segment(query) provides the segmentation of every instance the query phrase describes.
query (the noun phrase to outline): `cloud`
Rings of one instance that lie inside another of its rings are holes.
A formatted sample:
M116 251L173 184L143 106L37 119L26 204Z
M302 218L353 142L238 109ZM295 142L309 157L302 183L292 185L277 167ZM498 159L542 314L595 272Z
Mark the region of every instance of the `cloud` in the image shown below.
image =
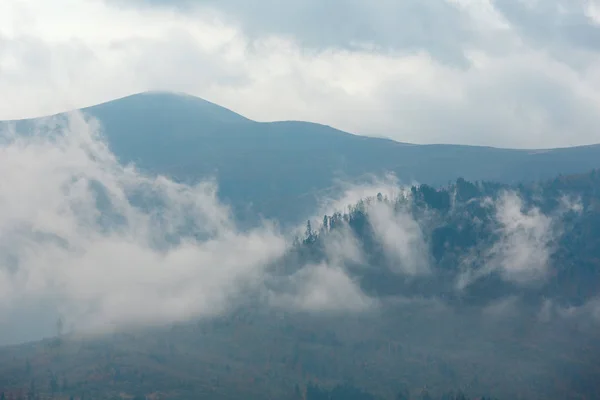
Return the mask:
M368 209L369 220L376 237L383 246L385 253L391 261L391 267L393 271L410 276L422 275L431 273L429 265L429 248L426 242L420 225L408 211L394 209L393 203L381 202L375 202Z
M333 263L339 265L343 265L348 262L356 264L357 263L364 263L364 255L362 249L358 240L346 223L344 223L341 227L327 234L323 238L323 243L325 250L325 254L328 260Z
M420 225L408 211L395 206L396 199L408 197L410 192L410 187L401 185L393 174L388 174L380 177L374 176L365 177L362 183L339 182L341 192L337 197L333 196L322 198L319 215L332 215L338 212L349 212L354 207L362 203L375 238L382 246L382 250L390 262L392 269L397 273L409 276L421 275L430 273L428 248ZM347 255L351 261L357 262L363 260L357 239L345 223L341 228L324 237L326 240L325 247L328 252L329 259L335 259L341 255ZM315 227L319 222L319 217L311 218ZM374 201L378 194L387 201Z
M165 323L209 316L226 311L245 291L260 288L270 262L282 255L287 247L285 239L269 223L246 231L238 230L228 208L219 203L214 182L204 182L194 186L178 184L165 178L145 176L130 166L120 166L103 141L93 121L87 121L76 112L64 121L50 121L31 134L17 135L9 131L0 136L0 164L4 177L0 188L0 318L10 318L11 329L31 322L19 320L19 316L46 310L49 314L62 315L66 324L80 330L105 331L133 325Z
M317 216L312 218L316 222L321 222L320 219L323 215L331 215L337 212L343 212L347 211L361 201L380 193L389 199L397 198L401 193L406 193L408 189L400 184L396 176L392 172L381 176L371 175L362 176L352 181L338 180L330 195L324 195L319 198L319 207L317 212Z
M552 218L541 213L539 209L535 208L525 211L523 203L516 193L505 192L496 203L496 217L500 227L499 233L500 237L491 250L491 258L489 265L500 270L505 279L519 283L524 283L543 278L547 274L552 250L552 243L556 236L553 225Z
M277 276L276 266L282 263L290 244L285 235L267 221L251 229L238 229L228 207L219 202L216 181L205 181L192 186L175 182L161 176L144 175L132 165L121 165L107 146L96 121L77 112L64 116L45 119L28 131L16 131L12 124L0 132L0 166L6 175L0 186L0 320L11 328L0 339L22 340L23 330L28 329L32 340L43 334L53 334L56 318L62 318L67 328L80 332L105 332L138 326L156 325L224 314L233 306L265 293L271 293L271 305L292 310L338 312L365 311L377 302L364 294L344 265L362 262L363 255L356 239L347 227L327 236L324 241L327 263L303 265L291 275ZM277 282L277 292L270 292L269 284Z
M334 1L261 1L250 4L239 0L193 2L189 7L157 7L157 0L140 7L141 2L72 1L8 0L0 5L0 91L11 99L3 109L0 118L17 118L63 111L146 90L170 90L198 95L257 120L295 119L319 122L361 134L387 136L401 141L421 143L456 143L535 148L583 144L596 142L595 128L599 122L600 57L592 39L597 35L598 26L592 2L502 0L478 2L466 0L400 1L371 2L354 0ZM172 1L166 5L184 4Z
M557 323L562 324L566 323L570 326L576 327L580 329L590 329L595 333L600 325L600 297L593 297L578 305L566 305L552 299L545 299L540 307L538 315L538 320L544 323Z
M305 311L322 311L329 312L362 311L370 309L378 305L378 299L368 296L362 289L360 283L361 276L367 269L382 268L384 265L367 265L368 261L362 243L356 236L346 220L342 219L337 221L335 229L329 230L325 228L319 238L323 253L322 261L315 265L304 265L291 275L281 277L272 282L270 300L271 305ZM418 223L407 213L394 210L395 200L402 196L406 196L411 191L407 187L401 186L393 174L381 177L373 176L364 177L363 182L339 182L338 187L342 189L337 196L327 196L322 198L317 216L310 218L312 229L320 232L324 227L321 215L329 216L350 211L358 204L362 204L373 230L376 240L382 244L382 250L388 259L394 272L401 275L412 276L430 273L427 255L427 247ZM301 236L305 233L302 227L297 227L295 234ZM375 201L373 194L380 194L384 202ZM379 251L379 249L369 249L366 251Z
M498 11L522 36L536 45L547 47L557 47L563 50L570 47L591 51L599 51L600 31L599 19L595 11L599 5L597 1L571 0L519 1L515 0L494 0L493 4Z
M204 11L208 9L213 10L225 21L235 24L253 39L274 35L294 39L303 47L320 49L325 48L360 49L366 46L384 50L393 49L411 52L426 48L442 61L454 64L464 63L463 47L469 43L473 37L470 30L472 22L456 3L443 0L433 0L426 3L418 0L386 1L375 3L353 0L313 0L286 2L267 0L250 4L241 0L214 1L210 0L197 1L183 0L131 0L127 2L119 1L112 1L120 6L130 6L163 7L189 12L193 10ZM397 23L399 19L405 23Z
M357 312L369 310L377 304L376 300L365 295L358 285L341 266L323 263L316 265L306 266L290 277L287 284L291 286L291 290L287 290L282 293L275 291L271 293L270 301L272 306L311 312L343 312L348 311Z
M579 212L581 206L577 201L564 196L560 198L561 203L557 212L550 215L543 214L540 209L534 206L526 206L518 193L511 191L503 191L497 199L484 198L481 205L492 208L497 225L491 247L479 249L481 255L468 254L462 261L462 271L457 277L456 288L461 290L482 278L496 272L507 282L525 286L539 284L548 276L555 243L561 234L560 218L563 213L569 211ZM474 267L478 262L483 260L482 265Z
M562 195L559 200L560 207L558 213L562 214L570 212L580 214L583 212L584 208L581 197L580 196L566 195Z

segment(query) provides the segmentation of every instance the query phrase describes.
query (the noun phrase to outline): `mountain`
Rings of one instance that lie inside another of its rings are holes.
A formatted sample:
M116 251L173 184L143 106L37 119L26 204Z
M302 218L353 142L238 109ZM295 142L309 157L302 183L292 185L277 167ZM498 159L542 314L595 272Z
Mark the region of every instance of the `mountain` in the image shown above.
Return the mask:
M463 400L481 395L502 399L595 399L600 389L600 345L596 339L600 323L600 171L561 177L525 185L458 180L440 189L421 184L393 197L384 193L374 193L344 212L324 216L322 226L307 226L306 236L301 237L283 258L270 267L270 298L245 298L244 303L219 316L153 329L136 329L98 338L69 336L0 348L0 386L16 398L27 393L55 398L260 399L271 398L297 400L344 399L418 399ZM297 308L278 308L283 300L295 296ZM326 302L335 304L343 312L323 308ZM463 288L457 286L463 276L469 278Z
M212 103L192 96L150 91L82 109L100 121L113 152L124 162L134 162L144 170L168 175L176 179L191 182L210 176L217 177L222 198L231 203L239 217L253 219L257 214L287 222L297 222L313 212L319 198L334 192L339 180L348 181L364 178L368 175L392 172L404 183L418 182L438 186L460 177L470 180L491 180L508 183L549 178L556 175L583 172L600 166L600 145L535 151L454 145L418 145L402 143L386 139L357 136L323 125L298 121L256 122ZM17 126L24 129L36 120L17 121Z

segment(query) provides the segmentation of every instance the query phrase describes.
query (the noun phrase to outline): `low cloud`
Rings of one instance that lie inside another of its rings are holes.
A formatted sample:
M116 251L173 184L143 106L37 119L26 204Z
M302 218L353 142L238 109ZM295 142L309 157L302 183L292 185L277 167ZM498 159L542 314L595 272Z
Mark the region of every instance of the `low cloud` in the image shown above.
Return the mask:
M320 204L317 216L315 222L321 222L317 219L323 215L330 215L336 212L343 212L347 211L362 200L373 196L378 193L389 199L395 199L401 194L405 193L409 190L402 186L395 175L392 172L381 176L371 175L363 176L361 182L337 181L336 190L334 196L323 196L320 200Z
M325 254L328 260L335 264L343 264L350 262L355 264L364 262L364 255L358 239L353 233L347 224L344 223L343 226L330 233L323 238L325 250Z
M396 200L400 198L410 198L410 187L401 185L395 175L387 174L383 176L369 176L364 183L341 183L341 195L337 197L324 198L321 203L321 213L331 215L337 212L351 212L352 207L359 205L363 207L376 239L380 244L393 270L398 273L410 276L427 274L430 272L428 256L428 248L421 227L409 211L396 207ZM344 254L352 254L352 259L358 261L360 257L357 240L345 224L344 227L334 232L334 241L325 247L330 250L339 249L344 243ZM313 222L317 222L319 218L313 218Z
M552 243L556 236L552 218L541 213L539 209L535 207L525 211L523 203L517 194L510 192L506 192L498 200L496 206L496 217L499 224L499 239L490 251L491 257L488 265L492 268L498 268L506 280L518 283L524 283L544 277L548 271L550 257L552 253Z
M462 259L462 272L458 275L456 285L457 289L461 290L482 278L496 272L507 282L523 285L535 284L547 277L554 244L561 234L557 217L560 215L544 215L539 208L533 206L527 207L517 193L512 191L505 191L496 199L484 198L481 205L493 209L497 226L493 243L490 248L480 249L480 255L470 253ZM563 197L563 203L569 206L561 206L559 214L571 209L577 209L576 202L568 201ZM482 265L474 267L483 261Z
M0 186L0 300L0 318L17 330L20 323L18 314L27 315L32 307L62 316L66 325L81 330L107 330L130 325L163 323L213 315L227 309L245 289L259 286L270 262L283 254L287 245L282 235L268 224L246 231L238 230L228 208L218 201L216 186L212 181L192 186L179 184L162 177L145 176L131 166L121 166L102 140L96 125L75 112L65 120L48 120L46 125L27 135L18 135L8 129L0 137L0 166L4 177Z
M273 306L289 308L302 311L321 312L364 311L376 305L376 301L363 293L359 286L342 267L325 263L316 265L306 266L290 277L289 284L293 290L283 293L272 292L270 301Z
M361 264L364 256L357 239L347 226L323 238L327 263L302 265L293 273L277 277L275 268L282 262L291 244L287 237L268 221L251 229L242 230L236 224L230 209L219 201L216 182L209 180L192 186L175 182L165 177L144 175L132 165L122 166L107 147L97 123L77 111L66 116L45 119L28 132L16 131L14 126L8 126L0 133L0 165L5 177L0 185L0 320L11 329L13 340L25 329L43 334L54 334L56 319L62 319L67 330L100 333L138 326L156 325L219 315L256 294L268 293L271 306L304 311L347 312L364 311L377 303L364 294L345 264ZM267 286L274 278L278 285L275 293ZM359 196L363 192L345 195ZM36 315L46 316L37 321Z
M394 208L392 204L385 202L375 202L369 209L369 220L373 228L375 235L382 245L386 254L390 260L392 268L395 272L411 276L427 274L431 272L428 259L429 249L419 224L410 213L403 211L398 212Z

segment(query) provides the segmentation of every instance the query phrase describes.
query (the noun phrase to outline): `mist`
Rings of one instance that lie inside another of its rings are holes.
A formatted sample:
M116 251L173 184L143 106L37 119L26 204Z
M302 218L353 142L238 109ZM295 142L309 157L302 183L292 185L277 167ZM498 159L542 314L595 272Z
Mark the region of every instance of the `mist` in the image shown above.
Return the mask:
M593 374L585 368L598 362L598 348L592 344L600 326L600 308L597 296L581 304L568 304L537 292L554 274L553 255L564 232L562 214L586 212L579 198L560 197L560 206L552 214L525 202L516 191L506 190L498 197L481 200L494 219L491 244L461 255L452 275L437 268L431 248L432 233L441 216L436 210L415 211L416 200L410 188L389 175L358 185L346 184L338 197L323 198L319 209L309 219L314 232L304 232L305 225L283 232L274 221L263 221L249 228L238 226L230 207L219 199L217 182L210 178L192 185L175 182L168 177L143 174L133 165L122 165L110 150L96 121L76 111L63 118L49 118L27 133L5 128L0 135L0 168L3 172L0 190L0 343L18 343L66 333L102 335L136 329L157 328L197 321L204 324L254 309L258 334L269 338L276 326L285 325L287 338L303 348L307 329L317 335L306 346L312 346L322 333L337 347L379 362L382 368L401 369L401 379L414 385L431 385L436 391L459 386L482 394L492 386L494 395L511 395L511 382L518 378L533 383L523 393L548 397L557 375L578 394L591 388L577 381L577 376ZM324 354L313 354L306 362L337 380L352 361L343 357L333 361ZM373 242L367 246L341 214L359 209L365 213L364 229L371 232ZM295 256L299 243L293 238L307 234L318 242L318 252L309 256ZM498 278L504 285L498 295L472 302L472 290L486 293L485 281ZM383 353L369 344L380 340L404 350ZM435 373L413 360L422 358L437 368ZM465 211L453 202L449 213L459 215ZM268 316L271 311L284 314L284 322ZM356 379L368 389L368 380ZM589 344L583 353L578 343Z
M275 226L268 223L243 231L237 228L229 208L218 200L216 182L206 181L192 186L180 184L161 176L145 176L131 165L121 166L102 139L100 126L80 113L72 113L65 119L49 119L25 135L8 129L1 134L0 165L4 177L0 186L0 320L4 327L1 340L27 340L54 333L54 321L59 317L64 319L66 329L83 331L110 331L130 325L167 323L223 313L242 291L260 285L268 262L284 254L286 242ZM33 322L33 315L46 315L43 319Z

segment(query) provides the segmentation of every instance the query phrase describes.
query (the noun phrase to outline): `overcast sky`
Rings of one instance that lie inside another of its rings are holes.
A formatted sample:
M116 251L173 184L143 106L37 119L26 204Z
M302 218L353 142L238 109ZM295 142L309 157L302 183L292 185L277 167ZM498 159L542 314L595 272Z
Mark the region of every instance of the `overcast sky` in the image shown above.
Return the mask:
M174 90L200 96L257 120L299 119L324 123L356 133L391 137L397 140L420 143L462 143L517 147L554 147L600 142L600 1L591 0L180 0L1 0L0 11L0 119L32 117L90 105L145 90Z

